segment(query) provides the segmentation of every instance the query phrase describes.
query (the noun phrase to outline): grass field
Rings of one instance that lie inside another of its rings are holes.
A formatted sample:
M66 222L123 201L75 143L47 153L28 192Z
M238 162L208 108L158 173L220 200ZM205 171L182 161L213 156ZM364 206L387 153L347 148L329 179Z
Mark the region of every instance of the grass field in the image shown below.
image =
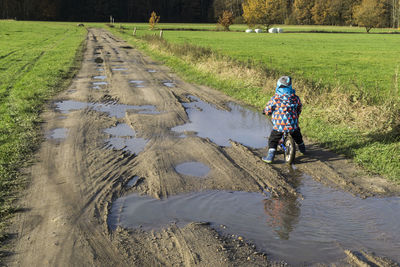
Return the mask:
M109 29L169 66L189 81L211 86L247 103L260 108L274 92L274 82L281 74L290 74L297 80L295 86L305 105L301 120L301 127L306 136L340 153L347 155L372 172L382 174L393 180L400 181L400 91L398 83L398 76L400 61L395 55L400 52L397 34L360 34L360 29L353 33L298 33L276 34L248 34L241 32L185 31L163 31L163 40L157 39L158 31L150 32L145 24L122 24L123 31L118 25ZM132 27L137 27L137 37L132 36ZM343 27L338 27L336 32L344 32ZM292 27L310 29L315 27ZM334 31L332 27L327 27L328 31ZM323 32L325 27L318 27ZM147 35L153 37L140 38Z
M253 61L263 67L278 73L289 73L296 78L306 79L316 84L320 83L327 87L340 87L347 92L351 91L357 95L361 92L368 100L381 101L383 97L400 97L400 93L396 79L400 66L400 59L392 55L400 53L398 35L394 34L331 34L327 33L309 34L300 33L276 34L248 34L240 32L164 31L163 36L168 42L181 44L189 43L208 48L243 62ZM359 28L343 27L335 27L339 31L345 31ZM138 36L149 34L148 30L137 30ZM334 27L318 27L322 30L330 30ZM291 27L298 29L313 29L310 27ZM172 26L162 24L161 28L167 28ZM205 28L205 24L198 27Z
M73 24L52 23L44 22L28 22L0 21L0 152L0 242L1 240L5 219L16 210L14 205L12 205L17 193L25 184L20 170L40 143L41 136L39 123L40 119L39 115L44 102L65 87L65 82L69 81L74 71L78 66L76 55L86 35L86 30Z

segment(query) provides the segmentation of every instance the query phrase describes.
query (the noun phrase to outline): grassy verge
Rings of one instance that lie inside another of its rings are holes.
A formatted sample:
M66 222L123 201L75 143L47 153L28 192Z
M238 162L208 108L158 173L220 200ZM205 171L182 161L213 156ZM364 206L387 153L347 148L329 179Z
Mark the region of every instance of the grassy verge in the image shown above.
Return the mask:
M308 138L318 141L320 144L352 158L358 163L373 173L378 173L396 181L400 182L400 114L400 96L394 69L388 82L391 86L384 85L377 91L375 87L367 85L361 87L346 87L344 83L335 84L328 83L329 79L317 81L308 78L307 75L295 74L296 82L295 86L305 105L300 124L303 131ZM202 45L198 46L185 42L167 41L154 36L135 38L130 31L114 28L110 29L137 47L170 67L188 81L211 86L251 105L261 108L273 93L276 79L283 73L292 73L293 64L289 63L281 68L269 68L265 63L254 61L251 53L238 56L232 48L227 52L217 45L211 46L204 45L205 39L209 38L209 32L203 38L197 33L195 41L186 39ZM224 43L232 44L237 43L236 39L222 38ZM374 64L369 72L380 72L381 68ZM379 48L371 49L366 53L376 53ZM319 51L314 49L316 58L320 58ZM325 76L329 77L335 74L328 71ZM314 41L309 35L309 43ZM330 61L334 64L334 55ZM354 68L349 61L350 69ZM349 75L344 70L343 75Z
M41 141L40 122L40 115L44 102L66 87L69 82L80 66L79 58L83 50L83 43L86 33L85 28L79 28L72 24L33 22L0 21L0 57L1 61L0 72L0 242L6 238L5 229L7 219L17 210L14 202L19 192L25 186L26 182L20 171L26 165L33 153L38 147Z

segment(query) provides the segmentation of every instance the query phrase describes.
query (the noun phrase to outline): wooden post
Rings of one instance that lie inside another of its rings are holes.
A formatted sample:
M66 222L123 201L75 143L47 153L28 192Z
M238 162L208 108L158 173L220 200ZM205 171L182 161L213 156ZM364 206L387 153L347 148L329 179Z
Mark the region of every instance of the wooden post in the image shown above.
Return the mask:
M136 36L136 32L137 28L135 27L134 26L133 35L134 36Z
M163 30L160 30L160 38L163 38Z

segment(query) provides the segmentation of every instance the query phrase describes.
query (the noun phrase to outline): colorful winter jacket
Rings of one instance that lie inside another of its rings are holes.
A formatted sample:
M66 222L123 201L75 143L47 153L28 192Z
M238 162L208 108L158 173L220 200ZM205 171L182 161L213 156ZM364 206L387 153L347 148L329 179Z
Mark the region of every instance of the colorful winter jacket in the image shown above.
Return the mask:
M283 87L277 88L274 96L269 101L264 109L264 113L268 115L272 115L273 129L280 132L292 132L298 128L298 121L302 108L302 104L299 97L295 94L295 90L290 86L288 87Z

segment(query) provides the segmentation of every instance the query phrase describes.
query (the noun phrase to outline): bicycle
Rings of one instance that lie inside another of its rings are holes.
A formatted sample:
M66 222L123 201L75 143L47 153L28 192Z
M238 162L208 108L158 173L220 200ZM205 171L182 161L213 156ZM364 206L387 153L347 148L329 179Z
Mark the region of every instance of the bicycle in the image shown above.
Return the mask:
M278 152L279 150L283 151L284 155L284 159L287 164L292 164L295 158L296 150L296 145L293 138L292 137L289 133L286 132L283 134L278 146Z

